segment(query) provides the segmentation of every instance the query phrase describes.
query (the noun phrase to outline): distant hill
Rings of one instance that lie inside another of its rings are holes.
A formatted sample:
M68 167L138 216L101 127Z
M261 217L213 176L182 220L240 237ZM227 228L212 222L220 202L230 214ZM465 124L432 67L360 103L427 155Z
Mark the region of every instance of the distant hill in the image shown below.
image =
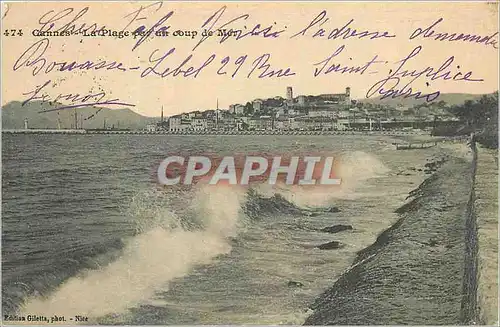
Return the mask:
M406 98L406 99L402 97L393 99L389 97L389 98L381 100L379 96L378 98L369 98L359 99L358 102L376 104L395 106L400 105L411 107L425 103L424 99ZM451 93L442 93L434 102L444 101L449 105L458 105L463 103L468 100L477 100L483 95L481 94L452 93Z
M20 101L12 101L2 107L2 129L19 129L24 128L24 119L28 118L28 124L30 128L58 128L58 120L62 129L74 128L75 123L75 111L77 114L78 124L78 128L82 127L88 129L92 129L103 128L104 124L108 127L135 129L141 129L145 128L147 124L158 120L157 118L142 116L129 109L113 109L93 107L84 107L76 109L66 109L44 113L40 111L56 108L55 106L45 102L34 101L22 106Z

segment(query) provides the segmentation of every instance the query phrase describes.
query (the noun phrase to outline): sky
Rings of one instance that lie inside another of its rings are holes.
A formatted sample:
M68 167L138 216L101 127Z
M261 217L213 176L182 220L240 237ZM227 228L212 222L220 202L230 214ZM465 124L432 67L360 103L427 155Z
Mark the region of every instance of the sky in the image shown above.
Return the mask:
M475 2L433 3L405 3L385 2L355 3L247 2L243 3L205 2L98 2L55 2L19 3L2 3L2 30L22 30L23 36L2 36L2 105L14 100L21 101L32 99L56 100L68 106L108 100L124 104L102 106L112 108L129 108L142 115L158 117L163 106L165 116L196 110L214 109L218 100L220 108L254 99L286 95L286 86L293 86L294 96L344 92L350 86L352 98L364 99L371 88L394 73L434 71L448 61L448 68L436 75L413 77L398 75L401 79L396 89L408 85L414 93L489 93L498 90L498 33L498 3ZM137 46L140 36L106 37L76 35L47 37L34 35L54 24L51 30L87 29L88 34L95 26L115 31L133 31L142 25L147 30L163 19L155 30L168 25L169 36L147 38ZM205 27L212 25L214 31L223 26L247 32L267 30L277 36L249 35L238 40L229 38L221 44L217 36L209 37L195 48L202 36L203 24L212 17ZM441 41L422 37L426 28L441 19L432 29L437 33L458 33L491 36L491 44L457 41ZM373 39L356 37L327 39L329 34L351 22L349 28L381 35L385 32L387 37ZM168 68L174 71L186 58L190 58L183 71L193 66L193 70L210 61L197 75L159 76ZM59 71L73 61L80 65L91 60L96 68L104 61L109 65L104 68ZM357 73L341 73L332 68L328 74L324 74L329 67L361 67L374 60L363 72L360 68ZM477 81L443 80L443 75L447 70L451 78L459 72ZM265 76L263 62L268 55L268 71L282 69L282 76ZM197 36L172 36L176 30L197 32ZM419 28L423 31L419 37L409 38ZM326 64L321 73L315 76L315 70ZM322 35L312 37L320 28L324 30ZM322 20L313 22L325 10ZM419 53L404 61L414 51ZM396 82L390 80L385 89ZM114 69L106 69L112 62Z

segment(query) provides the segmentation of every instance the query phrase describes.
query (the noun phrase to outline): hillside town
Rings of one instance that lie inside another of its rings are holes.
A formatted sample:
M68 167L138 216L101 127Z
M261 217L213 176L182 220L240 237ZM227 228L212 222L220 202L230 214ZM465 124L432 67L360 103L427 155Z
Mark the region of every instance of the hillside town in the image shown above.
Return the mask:
M457 120L454 115L450 114L444 101L412 107L375 104L361 102L351 99L351 87L346 87L344 93L338 93L314 95L302 95L294 96L294 91L292 87L286 87L286 98L279 96L266 99L255 99L245 104L231 104L228 109L219 109L199 110L163 118L163 108L159 123L147 125L146 130L150 132L251 131L334 131L357 130L375 130L421 128L432 128L436 122L451 121Z

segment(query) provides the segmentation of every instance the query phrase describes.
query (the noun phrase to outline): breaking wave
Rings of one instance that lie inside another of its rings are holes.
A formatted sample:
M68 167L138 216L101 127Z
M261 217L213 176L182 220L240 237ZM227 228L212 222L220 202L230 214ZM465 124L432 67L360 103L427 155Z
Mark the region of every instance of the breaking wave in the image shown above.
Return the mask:
M378 159L364 152L350 152L339 157L336 172L342 179L342 185L331 187L315 187L290 186L270 187L264 184L248 190L237 186L216 187L201 184L191 188L173 188L140 192L132 200L125 214L131 216L136 226L136 235L125 241L122 253L115 261L93 270L86 270L62 283L50 296L29 298L20 309L27 314L56 315L82 315L96 318L123 312L153 297L158 289L165 290L173 279L186 276L195 266L212 263L218 256L230 253L233 238L246 228L251 220L279 214L294 215L311 215L311 208L328 206L335 199L347 196L364 180L385 174L389 171Z

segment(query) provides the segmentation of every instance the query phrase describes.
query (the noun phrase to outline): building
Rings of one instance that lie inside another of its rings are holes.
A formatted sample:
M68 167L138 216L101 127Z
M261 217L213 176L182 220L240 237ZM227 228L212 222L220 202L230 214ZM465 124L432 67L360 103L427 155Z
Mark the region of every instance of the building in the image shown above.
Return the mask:
M146 131L151 132L161 131L165 131L169 129L169 125L168 120L165 120L164 117L163 107L162 105L161 112L160 121L158 121L158 122L146 125Z
M300 95L300 97L299 95L297 99L298 101L298 106L305 106L306 104L306 96L302 95Z
M206 120L207 124L207 130L211 131L216 129L216 121L211 119L208 119Z
M239 117L238 120L246 124L248 124L250 119L250 117L244 116L243 117Z
M168 119L169 125L169 130L172 131L176 131L181 129L181 123L182 119L180 115L175 115L177 116L173 116Z
M206 118L208 120L214 120L215 122L216 112L215 110L207 110L202 113L202 117Z
M146 125L146 131L149 132L156 132L158 127L158 124L154 123L156 124L150 124Z
M195 112L191 112L187 114L187 118L190 119L197 117L201 115L201 112L199 111L193 111Z
M270 116L260 116L260 121L261 129L264 130L270 130L274 129L274 118Z
M207 125L206 129L208 130L212 130L216 129L216 122L217 124L216 117L216 110L207 110L203 112L201 117L203 117L206 121L206 125Z
M252 130L259 130L257 131L264 130L272 130L274 127L274 119L270 116L259 116L261 117L256 117L252 118L248 121L249 129Z
M261 129L266 130L270 130L274 128L274 118L270 116L260 116L260 125Z
M239 104L235 106L234 110L234 114L239 115L243 115L245 110L245 106L240 104Z
M287 112L289 116L294 116L299 115L300 112L298 112L300 111L293 108L289 108Z
M250 118L248 122L248 129L251 130L260 130L260 119L258 118Z
M348 110L342 110L337 112L337 123L340 124L350 127L350 123L353 117L352 113Z
M227 115L218 121L218 129L221 130L229 131L236 130L237 128L237 123L236 119L232 116Z
M333 129L336 130L343 131L348 129L349 127L349 122L343 121L339 120L341 119L335 119L333 123Z
M288 110L285 109L285 107L280 107L278 108L273 108L275 113L278 115L284 115L286 114Z
M309 117L326 117L333 118L337 116L336 111L332 110L333 109L319 108L310 108L308 114Z
M301 130L309 130L313 131L328 130L334 130L334 119L326 117L298 117L294 119L294 126Z
M289 118L285 116L280 116L276 118L274 122L274 129L282 131L286 131L291 129L291 123L290 118Z

